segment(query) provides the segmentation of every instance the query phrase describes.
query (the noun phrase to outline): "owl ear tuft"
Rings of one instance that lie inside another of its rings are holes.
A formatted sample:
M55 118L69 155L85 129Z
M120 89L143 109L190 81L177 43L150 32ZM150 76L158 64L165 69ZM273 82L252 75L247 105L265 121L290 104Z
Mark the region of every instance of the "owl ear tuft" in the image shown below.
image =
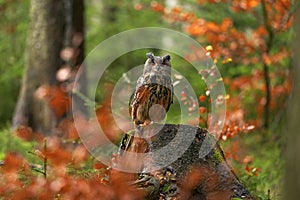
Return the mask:
M171 57L170 55L165 55L163 58L163 63L167 62L165 61L170 61Z
M146 54L149 59L151 59L151 62L155 63L154 62L154 54L151 52L150 52Z

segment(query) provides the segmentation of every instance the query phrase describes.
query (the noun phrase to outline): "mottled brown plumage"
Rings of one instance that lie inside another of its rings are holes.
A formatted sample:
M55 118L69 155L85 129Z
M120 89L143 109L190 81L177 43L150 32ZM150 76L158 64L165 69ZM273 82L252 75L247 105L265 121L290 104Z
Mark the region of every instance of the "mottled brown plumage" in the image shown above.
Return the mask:
M152 121L159 121L163 119L165 114L168 110L173 101L173 86L171 78L171 71L170 56L168 55L162 57L156 56L149 52L147 55L148 58L145 63L144 68L143 74L139 77L135 91L132 96L130 100L129 107L129 112L133 120L136 125L144 125L148 124Z

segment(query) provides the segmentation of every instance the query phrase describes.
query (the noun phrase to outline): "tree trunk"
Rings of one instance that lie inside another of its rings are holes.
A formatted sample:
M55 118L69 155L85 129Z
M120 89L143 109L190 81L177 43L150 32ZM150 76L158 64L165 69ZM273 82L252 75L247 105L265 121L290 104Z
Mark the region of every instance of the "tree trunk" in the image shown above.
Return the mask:
M64 64L69 65L75 74L84 59L84 45L83 41L84 37L84 4L83 0L34 0L31 1L30 26L28 31L25 67L24 75L18 101L14 113L12 125L14 129L21 125L30 126L33 130L47 134L51 133L56 126L58 121L67 115L57 116L49 106L47 101L52 99L41 98L43 90L39 90L43 86L47 86L54 87L60 84L56 79L56 74L59 68ZM73 48L74 54L70 60L62 60L60 55L61 51L64 47ZM85 94L86 82L85 74L82 69L80 72L80 92ZM70 94L75 100L76 108L80 109L81 113L85 112L82 100L74 94ZM74 80L66 80L71 82Z
M291 97L289 101L287 116L288 117L287 124L287 132L286 130L287 138L286 164L285 192L286 198L284 199L295 200L299 199L300 175L300 161L299 157L300 147L299 120L300 122L299 112L300 114L300 48L299 44L300 38L300 13L296 11L297 18L295 23L295 28L296 36L294 46L295 51L294 56L293 79L294 77L293 84L293 89Z
M25 68L21 89L13 118L12 127L15 128L21 125L31 126L34 130L42 132L46 134L49 133L56 123L55 117L46 102L40 98L36 97L35 93L40 86L45 85L52 85L56 82L55 78L56 70L61 66L60 52L62 48L64 35L64 10L63 1L59 0L31 0L30 20L30 24L28 32Z
M138 132L129 133L124 136L120 146L119 158L114 166L121 166L127 165L135 168L138 175L134 182L137 187L147 191L147 199L171 199L174 197L178 199L217 200L234 199L232 198L243 199L254 199L238 179L226 161L222 151L212 135L203 129L185 125L164 124L163 128L154 124L139 128ZM148 161L142 163L142 165L136 164L138 159L135 155L125 153L124 150L128 152L141 153L145 153L154 152L154 156L151 156ZM174 151L175 155L180 152L180 156L169 163L169 159ZM136 133L141 136L152 135L151 139L146 139L139 137L135 137ZM168 162L168 166L160 167L154 171L148 170L154 168ZM166 147L172 151L171 153L160 152ZM142 173L146 169L151 173ZM159 129L158 134L152 134L157 132Z
M80 67L84 60L84 30L85 26L84 21L84 0L64 0L65 4L66 14L66 29L64 45L65 47L72 48L75 53L73 58L69 60L65 61L65 64L71 67L72 71L78 76L77 82L77 86L80 87L78 92L83 95L86 95L87 85L86 74L83 67ZM73 99L73 111L78 112L81 114L87 114L87 110L84 105L84 102L82 98L76 94L72 94L70 90L70 95ZM69 114L72 114L71 109ZM69 80L72 82L73 80Z

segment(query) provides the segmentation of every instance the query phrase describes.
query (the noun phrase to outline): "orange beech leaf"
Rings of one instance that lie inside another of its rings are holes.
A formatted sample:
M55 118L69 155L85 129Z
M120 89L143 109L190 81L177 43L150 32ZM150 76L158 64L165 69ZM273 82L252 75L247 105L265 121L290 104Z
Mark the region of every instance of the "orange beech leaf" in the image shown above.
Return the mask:
M249 10L254 8L258 6L260 3L260 1L258 0L235 0L232 2L232 6L233 10L238 11L249 11Z
M199 111L201 114L205 114L207 112L207 108L205 107L199 107Z
M249 175L254 176L258 176L261 171L261 169L260 168L252 167L251 167L247 164L245 167L245 171L248 172Z
M203 95L199 96L199 98L200 102L204 102L206 100L206 96L204 95Z
M199 118L199 122L200 126L206 126L207 124L207 119L206 119L201 116Z
M181 94L180 92L181 99L179 100L184 101L187 99L187 93L186 95L185 91L181 91Z
M27 141L31 141L34 138L32 129L29 127L23 126L21 126L17 128L16 132L17 136Z
M201 5L207 2L206 0L197 0L197 3Z
M272 61L270 57L267 53L263 53L263 60L265 64L269 65L273 62Z
M63 147L62 141L57 137L48 137L47 140L46 147L48 148L41 150L41 151L46 158L54 165L60 166L65 165L71 163L72 159L72 154L67 149Z
M134 9L137 10L142 10L144 6L142 6L144 5L140 3L137 3L134 5Z
M151 8L154 10L152 11L159 12L164 12L164 6L156 1L152 1L151 4Z
M66 150L62 148L56 148L58 149L47 150L45 153L45 155L50 162L54 165L64 165L71 162L72 158L71 153Z
M249 156L249 154L247 157L246 155L242 161L242 163L247 164L248 164L252 163L254 159L253 156Z
M255 31L255 33L259 35L260 36L264 36L268 34L266 28L262 25L258 27Z
M180 16L181 20L184 21L193 21L193 20L195 17L194 13L186 12L185 13L181 13Z
M42 142L44 138L44 135L40 133L33 132L32 128L27 126L19 126L16 131L16 135L22 139L28 141L35 141Z
M221 30L219 26L214 22L207 22L205 25L209 32L210 31L219 33Z
M220 26L221 26L221 31L224 32L228 30L232 25L233 23L231 19L229 18L225 18Z
M71 105L71 101L69 96L67 92L61 87L57 86L59 87L51 87L50 90L48 98L49 104L50 106L53 110L57 117L61 117L69 110Z
M61 191L63 187L67 185L67 180L61 177L58 177L50 183L50 188L53 192L57 193Z
M172 8L171 12L177 14L182 12L182 8L178 6L173 8Z
M107 166L100 162L95 162L97 163L94 163L93 168L95 169L99 169L97 170L102 169L106 169L107 167Z
M88 157L88 153L86 149L83 145L80 145L78 146L73 150L72 155L72 159L74 164L76 165L80 165L80 163L84 162Z
M199 23L199 21L196 21L186 26L186 32L193 36L197 36L202 35L206 33L207 29L206 27L202 25L202 22Z
M79 127L81 125L80 122L78 122L77 127L75 126L74 121L71 119L66 119L62 120L58 127L64 135L66 139L73 140L79 139L79 136L77 130L78 125ZM81 120L77 120L79 121Z
M12 173L24 168L25 167L27 166L28 167L26 160L20 155L16 153L7 153L4 159L4 164L2 168L4 172L8 173Z

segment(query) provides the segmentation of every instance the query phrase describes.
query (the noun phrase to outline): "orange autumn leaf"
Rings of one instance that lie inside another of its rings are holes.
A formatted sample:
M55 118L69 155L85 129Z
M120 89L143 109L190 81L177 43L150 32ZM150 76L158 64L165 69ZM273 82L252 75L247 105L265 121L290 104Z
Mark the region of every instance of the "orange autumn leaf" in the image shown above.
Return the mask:
M158 12L163 12L164 10L164 6L161 4L155 1L154 1L152 2L151 3L151 9L152 7L153 11Z
M221 27L221 31L224 32L228 30L232 25L233 23L231 19L229 18L225 18L220 26Z
M71 162L72 158L72 154L63 148L59 147L60 148L48 150L44 153L45 155L50 161L53 165L66 165L66 164Z
M35 92L35 94L36 98L40 99L44 99L47 100L50 107L53 111L57 117L63 117L65 114L69 109L71 105L71 101L69 96L67 92L65 91L63 87L59 86L55 86L41 85Z
M206 24L206 28L210 31L214 32L218 32L216 33L220 32L221 29L220 29L219 25L213 22L207 22Z
M40 134L42 133L33 132L32 128L27 126L19 126L16 131L15 130L17 136L26 141L36 141L40 142L44 139L44 135Z
M64 121L63 119L59 125L59 128L64 135L66 139L73 140L79 139L79 136L77 131L77 127L75 125L74 121L71 119L64 119ZM77 126L79 126L82 124L78 123Z
M195 14L190 12L183 12L185 13L181 13L181 19L184 21L193 21L195 18Z
M32 129L29 127L23 126L21 126L17 128L16 132L17 136L27 141L29 141L33 139L34 138Z
M205 107L199 107L199 111L201 114L205 114L207 112L207 108Z
M182 11L181 7L176 7L172 8L171 12L172 12L176 14L183 12Z
M2 168L4 172L8 173L12 173L17 171L27 166L28 167L26 160L20 155L16 153L7 153L4 159L4 164Z
M193 36L197 36L202 35L206 33L207 29L203 24L204 24L204 21L200 20L196 20L196 21L186 26L186 32Z
M199 98L200 102L204 102L206 100L206 96L204 95L203 95L199 96Z
M107 167L107 166L100 162L96 162L95 164L94 162L93 168L98 170L101 169L106 169Z
M264 53L263 56L263 60L265 64L269 65L273 62L272 61L270 57L267 53Z
M83 145L80 145L78 146L73 150L72 155L72 159L74 164L76 165L80 165L80 163L81 163L87 159L88 155L88 153L86 149Z
M49 92L48 99L50 107L52 108L57 117L61 117L69 110L71 105L71 101L69 96L67 92L61 87L57 86L58 87L51 87Z
M134 9L137 10L142 10L144 6L142 6L144 5L140 3L137 3L134 5Z

